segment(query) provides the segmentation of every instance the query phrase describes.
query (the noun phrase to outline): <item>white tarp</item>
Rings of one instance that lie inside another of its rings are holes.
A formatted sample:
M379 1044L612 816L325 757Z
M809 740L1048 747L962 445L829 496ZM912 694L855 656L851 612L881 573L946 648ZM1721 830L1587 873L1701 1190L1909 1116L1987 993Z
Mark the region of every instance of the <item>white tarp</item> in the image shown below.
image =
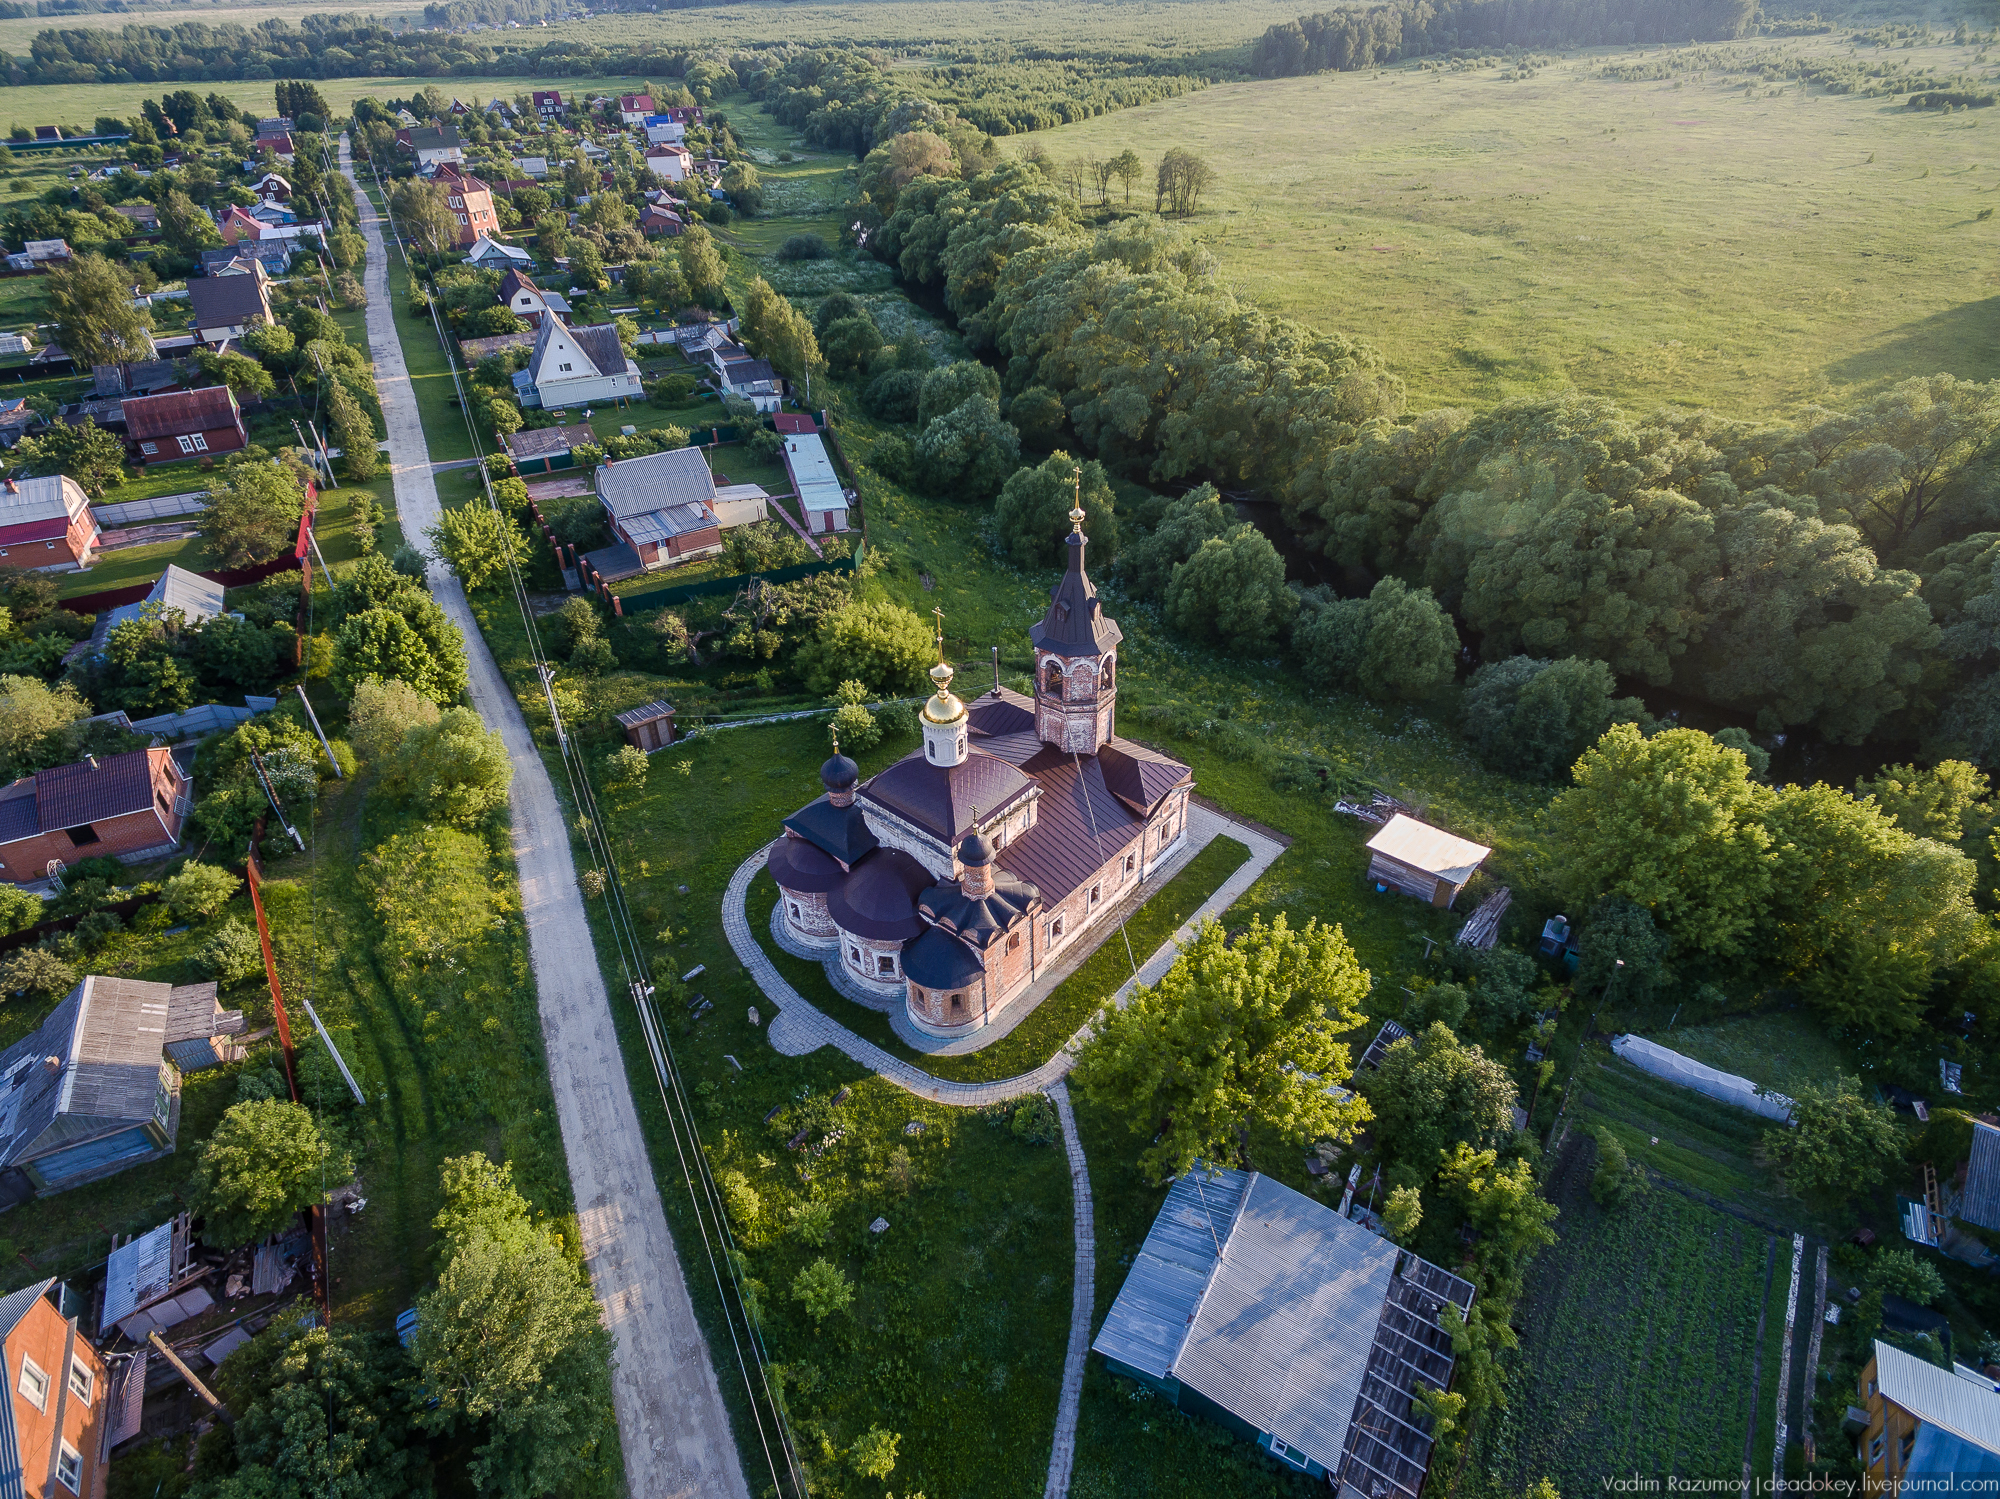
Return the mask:
M1741 1076L1725 1073L1640 1037L1627 1034L1613 1038L1612 1052L1644 1072L1693 1091L1775 1121L1790 1122L1795 1102L1782 1094L1759 1090L1758 1085Z

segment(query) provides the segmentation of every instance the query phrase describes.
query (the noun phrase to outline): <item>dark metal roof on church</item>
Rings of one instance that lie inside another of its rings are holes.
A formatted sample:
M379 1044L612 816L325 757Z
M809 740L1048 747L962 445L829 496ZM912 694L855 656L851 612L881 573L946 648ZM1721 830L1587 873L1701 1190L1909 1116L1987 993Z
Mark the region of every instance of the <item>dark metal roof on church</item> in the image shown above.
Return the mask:
M848 873L843 882L828 894L828 910L841 930L872 940L903 941L920 935L926 927L916 913L917 897L933 883L934 877L916 858L898 849L878 849Z
M934 989L951 989L977 980L985 972L981 960L961 942L940 928L933 927L906 948L903 954L903 971L912 982Z
M850 803L847 807L836 807L823 795L783 821L783 825L820 848L849 868L879 846L875 837L868 828L860 808Z
M789 836L780 838L772 846L767 857L767 867L775 882L783 889L800 893L823 894L830 892L842 881L845 872L831 856L803 837Z
M975 808L982 817L993 817L1031 789L1028 778L1006 761L975 749L959 766L946 768L914 754L888 767L866 783L859 794L952 846L971 828Z
M1106 787L1098 756L1075 756L1047 746L1021 767L1041 786L1035 826L1000 851L999 866L1035 885L1048 905L1056 904L1094 875L1140 833L1143 823Z
M1122 630L1103 612L1095 590L1084 569L1085 538L1075 531L1067 538L1068 564L1063 577L1051 592L1051 603L1042 620L1030 628L1030 639L1037 648L1065 655L1086 655L1110 651L1122 638Z

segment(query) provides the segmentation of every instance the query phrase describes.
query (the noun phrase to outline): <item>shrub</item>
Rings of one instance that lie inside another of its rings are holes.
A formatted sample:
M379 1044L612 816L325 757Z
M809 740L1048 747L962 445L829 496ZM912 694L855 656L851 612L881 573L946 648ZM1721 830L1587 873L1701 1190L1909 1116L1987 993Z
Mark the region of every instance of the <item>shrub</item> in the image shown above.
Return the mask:
M816 1248L824 1247L832 1234L833 1218L831 1205L823 1201L816 1201L794 1206L789 1212L793 1232L803 1243Z
M77 976L72 966L50 948L34 946L19 949L0 960L0 992L50 998L67 993L76 984Z
M214 979L226 986L247 978L262 969L262 947L253 928L233 917L223 924L188 960L202 976Z
M853 1300L853 1288L845 1273L821 1256L802 1269L791 1283L791 1296L802 1305L817 1327L828 1316L848 1308Z
M593 637L577 643L569 652L569 664L579 673L586 676L596 676L616 668L618 663L610 643L601 637Z
M721 1173L716 1180L729 1215L743 1229L754 1225L761 1212L761 1197L741 1170L731 1169Z
M288 1227L299 1210L320 1200L323 1184L344 1182L352 1175L352 1161L322 1135L312 1115L299 1105L274 1099L232 1104L213 1134L198 1147L197 1167L189 1204L204 1221L203 1240L214 1247L231 1249Z
M835 711L830 724L830 734L838 741L844 753L853 754L865 752L879 742L882 731L876 719L866 708L856 704L844 704Z
M1035 1093L1025 1097L1015 1106L1009 1126L1016 1137L1032 1144L1051 1144L1058 1138L1060 1131L1060 1119L1054 1104L1045 1094Z
M44 903L37 897L16 886L0 885L0 933L10 933L26 929L40 921L43 917Z
M1592 1196L1602 1207L1615 1208L1631 1200L1645 1186L1643 1169L1631 1162L1621 1142L1608 1129L1599 1129L1595 1135L1598 1151L1598 1163L1593 1173L1590 1186Z
M191 861L166 882L162 903L174 923L205 920L220 911L234 895L241 883L238 877L219 867Z
M79 948L86 953L94 953L101 949L113 935L124 928L124 921L116 912L101 910L85 916L73 930Z
M805 261L831 258L832 248L820 235L809 233L799 233L788 237L781 245L776 253L780 261Z
M906 703L891 703L880 709L875 715L875 721L883 739L889 740L906 739L916 735L920 727L916 710Z
M1414 1236L1422 1218L1421 1190L1416 1186L1405 1185L1392 1189L1386 1200L1383 1213L1383 1222L1390 1238L1399 1244L1407 1245Z
M607 756L605 762L605 786L614 793L641 789L645 785L651 761L645 751L631 744L626 744Z

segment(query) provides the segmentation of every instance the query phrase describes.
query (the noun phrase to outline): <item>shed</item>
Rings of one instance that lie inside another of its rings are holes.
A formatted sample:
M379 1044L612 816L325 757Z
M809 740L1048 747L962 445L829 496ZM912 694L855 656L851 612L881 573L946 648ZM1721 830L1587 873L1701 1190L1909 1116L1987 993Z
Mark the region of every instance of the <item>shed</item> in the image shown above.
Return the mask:
M1965 1182L1953 1215L1968 1224L2000 1232L2000 1130L1976 1118L1971 1121L1973 1133Z
M617 721L624 730L628 743L649 752L672 743L674 739L674 708L666 701L655 701L616 715Z
M1296 1470L1385 1499L1418 1499L1428 1468L1431 1444L1412 1407L1413 1383L1448 1389L1455 1361L1442 1319L1447 1306L1469 1309L1474 1287L1262 1174L1197 1168L1176 1180L1093 1344L1112 1370L1168 1396L1180 1409L1218 1422Z
M1449 908L1492 850L1398 812L1368 843L1371 858L1368 875L1380 890L1393 890L1422 898L1439 907Z
M586 424L568 424L532 430L522 430L503 436L503 446L522 475L547 473L574 466L574 451L578 446L595 445L597 440L592 428Z
M190 1214L186 1213L113 1247L107 1262L104 1298L99 1322L101 1338L115 1328L134 1342L143 1342L150 1331L169 1328L206 1309L213 1299L193 1284L201 1279L205 1268L194 1256Z

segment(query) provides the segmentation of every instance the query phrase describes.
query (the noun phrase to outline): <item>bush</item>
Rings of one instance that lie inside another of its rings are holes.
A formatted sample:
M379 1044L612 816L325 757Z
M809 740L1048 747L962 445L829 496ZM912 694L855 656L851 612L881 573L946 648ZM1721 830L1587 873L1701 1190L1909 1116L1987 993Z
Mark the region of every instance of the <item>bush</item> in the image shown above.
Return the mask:
M260 971L263 964L261 943L255 931L240 920L231 917L190 957L189 962L201 976L214 979L224 986L241 981Z
M608 791L622 792L640 789L645 785L651 761L645 751L631 744L626 744L605 758L605 784Z
M822 1323L826 1317L849 1307L853 1299L853 1289L844 1272L821 1256L802 1269L794 1279L791 1288L792 1297L800 1302L816 1325Z
M793 1231L801 1241L811 1247L824 1247L832 1234L833 1218L831 1206L822 1200L796 1205L790 1210L790 1215Z
M1011 1131L1018 1138L1028 1143L1040 1145L1053 1143L1060 1136L1060 1118L1054 1103L1043 1093L1034 1093L1023 1098L1014 1108L1010 1124Z
M175 924L207 919L221 910L235 894L241 883L238 877L219 867L191 861L166 882L162 903Z
M730 1218L741 1228L747 1229L755 1224L761 1212L761 1197L742 1171L732 1169L722 1172L717 1178L717 1184L722 1194Z
M83 917L74 929L74 935L80 949L86 953L94 953L100 950L116 933L124 928L124 921L117 913L106 910L99 910Z
M1608 1129L1599 1129L1595 1135L1598 1152L1598 1163L1593 1173L1590 1186L1592 1197L1601 1207L1614 1208L1627 1203L1645 1187L1644 1169L1631 1162L1621 1142Z
M43 919L44 903L37 897L16 886L0 884L0 933L10 933L26 929Z
M781 245L776 253L779 260L788 262L818 260L831 258L833 248L820 236L810 233L800 233L788 237Z
M23 947L0 959L0 992L50 998L65 994L76 985L77 976L73 967L54 951L45 947Z
M875 715L875 721L883 739L892 740L907 739L919 733L920 726L916 710L906 703L891 703L880 709Z
M882 731L875 717L864 707L858 704L843 704L835 711L830 724L830 734L836 739L844 754L858 754L872 748L880 741Z

